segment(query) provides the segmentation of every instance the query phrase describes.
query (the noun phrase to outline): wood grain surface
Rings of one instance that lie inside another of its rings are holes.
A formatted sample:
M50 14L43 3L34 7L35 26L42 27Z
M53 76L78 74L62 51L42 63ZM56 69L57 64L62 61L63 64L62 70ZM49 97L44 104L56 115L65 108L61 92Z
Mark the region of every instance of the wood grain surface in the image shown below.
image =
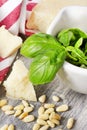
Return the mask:
M62 113L61 114L62 118L61 123L61 125L55 128L48 130L58 130L60 128L64 129L62 130L67 130L66 125L68 118L73 117L74 117L75 121L74 128L73 126L72 130L87 130L87 95L77 93L70 89L62 83L57 74L56 77L51 83L45 85L37 86L35 87L37 95L37 97L41 96L42 94L46 94L47 96L47 101L45 102L53 103L52 98L53 95L56 95L60 97L61 99L57 104L56 102L56 106L58 106L62 104L68 104L69 108L69 111ZM32 130L33 124L34 126L35 121L31 123L25 123L17 118L16 119L13 115L9 116L5 115L5 114L0 108L0 127L4 125L5 124L9 124L13 123L15 125L16 129L17 130ZM8 99L9 103L10 104L14 106L21 102L20 100L16 100L11 98L7 98L5 95L5 92L4 87L1 86L0 91L0 97L1 99L6 98ZM33 114L37 117L37 110L38 108L41 104L38 102L31 102L35 107ZM23 61L27 68L29 68L30 61L29 60L24 58L25 57L20 56L20 59Z

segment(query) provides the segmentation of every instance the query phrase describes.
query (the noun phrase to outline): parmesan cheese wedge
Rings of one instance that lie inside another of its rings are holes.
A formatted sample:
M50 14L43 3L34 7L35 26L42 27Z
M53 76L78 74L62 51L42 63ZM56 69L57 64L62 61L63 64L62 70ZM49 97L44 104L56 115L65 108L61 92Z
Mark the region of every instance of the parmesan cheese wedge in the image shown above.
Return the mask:
M3 27L0 27L0 56L3 58L7 57L11 55L17 51L21 46L22 45L22 41L21 37L11 34L6 28L5 30L5 26L1 26Z
M28 70L25 66L23 62L20 60L18 60L14 62L12 70L9 76L5 82L4 80L4 85L6 90L7 96L11 96L11 97L19 99L23 99L31 101L37 101L37 100L34 88L31 82L29 81Z

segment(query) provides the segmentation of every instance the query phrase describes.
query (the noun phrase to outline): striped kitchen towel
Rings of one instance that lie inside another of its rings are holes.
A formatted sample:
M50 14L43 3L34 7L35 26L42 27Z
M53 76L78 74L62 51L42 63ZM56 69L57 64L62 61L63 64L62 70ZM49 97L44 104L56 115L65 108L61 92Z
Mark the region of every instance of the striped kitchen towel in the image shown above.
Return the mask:
M24 34L26 35L30 35L34 33L35 33L35 32L31 30L27 30L25 27L25 25L26 21L30 14L33 8L40 0L0 0L0 28L3 25L5 25L6 29L7 29L12 33L18 35L19 32ZM8 73L13 61L15 58L16 54L15 54L11 56L3 59L4 58L0 57L0 85L2 82L5 78L7 74Z

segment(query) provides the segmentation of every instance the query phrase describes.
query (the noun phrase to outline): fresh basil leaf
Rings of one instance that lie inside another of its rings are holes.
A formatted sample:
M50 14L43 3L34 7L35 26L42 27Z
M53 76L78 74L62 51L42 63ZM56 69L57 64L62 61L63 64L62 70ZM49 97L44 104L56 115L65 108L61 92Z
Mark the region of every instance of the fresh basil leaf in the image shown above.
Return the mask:
M83 38L87 38L87 33L86 33L78 28L70 28L69 30L73 32L74 35L77 40L82 37Z
M58 41L62 43L65 47L70 45L70 41L74 39L75 39L74 35L71 31L67 31L63 33L60 35L59 33L58 37Z
M79 48L82 44L83 42L83 38L82 37L78 39L75 45L75 48Z
M81 30L77 28L68 28L70 29L66 29L59 32L57 37L58 41L59 41L65 46L72 45L73 46L75 44L78 39L82 37L83 38L87 38L87 34Z
M74 35L73 39L74 37L73 41L75 38L77 39L81 37L83 38L87 38L87 33L86 33L78 28L67 28L69 29L65 29L61 30L58 34L58 37L60 37L64 34L70 31L74 34Z
M86 61L87 58L81 50L77 48L75 48L75 53L79 60L80 64L84 64L87 65L87 59Z
M61 68L65 60L65 59L69 62L75 65L82 66L87 66L87 55L86 57L87 51L87 34L79 29L75 28L69 28L71 29L67 29L60 32L57 37L57 40L52 36L48 34L45 34L41 33L35 34L27 38L25 42L24 43L21 48L20 53L26 57L34 58L30 66L29 73L29 77L31 81L34 85L43 84L51 82L54 78L59 69Z
M87 39L87 33L86 33L81 30L77 28L71 28L63 30L58 33L57 39L61 44L65 46L67 53L66 60L70 62L71 63L75 64L76 65L80 65L81 67L81 64L87 65L87 55L86 57L87 53L87 45L86 47Z
M30 45L24 44L22 47L20 52L23 56L33 58L43 52L44 54L45 49L47 49L45 45L41 43L35 44L37 43L30 43ZM41 46L41 44L42 44L42 45Z
M44 55L48 57L49 57L51 65L52 64L58 64L58 67L60 65L61 67L64 61L66 56L66 52L65 48L64 48L61 46L57 47L59 48L55 48L55 50L51 50L51 49L46 52L45 53ZM49 47L50 47L50 46L49 45Z
M70 46L66 47L67 55L67 60L71 61L70 60L70 59L74 61L78 61L77 57L73 54L74 50L74 48L75 47ZM73 55L74 55L74 56L73 57Z
M49 82L52 81L53 77L54 78L57 71L57 66L56 66L52 64L51 66L49 58L47 56L44 56L40 58L39 56L39 60L36 60L31 63L29 75L31 77L29 77L31 81L34 85L40 84L44 84Z
M48 83L52 81L56 75L56 74L63 64L65 60L65 53L66 55L65 51L60 51L62 52L58 54L54 52L54 55L53 53L49 53L48 55L48 53L45 55L36 57L36 60L35 58L33 62L32 62L29 71L30 69L29 76L29 77L31 81L34 85L41 84L43 84ZM50 54L52 55L49 55Z
M20 53L24 56L33 58L34 57L42 53L46 53L44 52L49 50L47 49L53 49L54 48L55 50L58 43L56 39L52 36L48 34L38 33L39 34L35 34L27 38L21 48Z
M84 54L79 48L74 48L73 46L69 46L66 48L69 54L68 56L67 54L68 58L67 59L72 59L73 60L72 63L74 64L79 64L79 65L83 64L87 65L87 61L86 60L87 58ZM70 61L72 60L68 60ZM76 62L77 62L78 63L76 63Z
M36 85L37 84L42 84L47 83L53 80L57 72L63 64L65 60L66 54L65 47L60 44L54 37L48 34L38 33L40 34L35 34L31 36L28 38L27 39L24 43L21 49L20 53L25 56L28 57L33 58L33 60L30 66L30 70L29 75L30 79L32 82L32 83Z

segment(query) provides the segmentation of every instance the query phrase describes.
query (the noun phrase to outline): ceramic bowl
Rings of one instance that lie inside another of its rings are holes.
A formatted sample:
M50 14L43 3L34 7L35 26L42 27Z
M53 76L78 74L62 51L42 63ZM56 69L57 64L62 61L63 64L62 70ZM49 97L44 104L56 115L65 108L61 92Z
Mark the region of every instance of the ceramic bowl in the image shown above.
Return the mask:
M66 7L61 10L60 11L53 21L49 27L47 31L47 33L52 35L55 36L56 36L61 29L72 28L78 28L86 32L87 32L87 7L79 6L68 6L70 7ZM81 93L87 94L87 69L86 69L72 65L72 64L65 61L64 65L63 66L58 72L58 74L62 80L65 85L78 92Z

